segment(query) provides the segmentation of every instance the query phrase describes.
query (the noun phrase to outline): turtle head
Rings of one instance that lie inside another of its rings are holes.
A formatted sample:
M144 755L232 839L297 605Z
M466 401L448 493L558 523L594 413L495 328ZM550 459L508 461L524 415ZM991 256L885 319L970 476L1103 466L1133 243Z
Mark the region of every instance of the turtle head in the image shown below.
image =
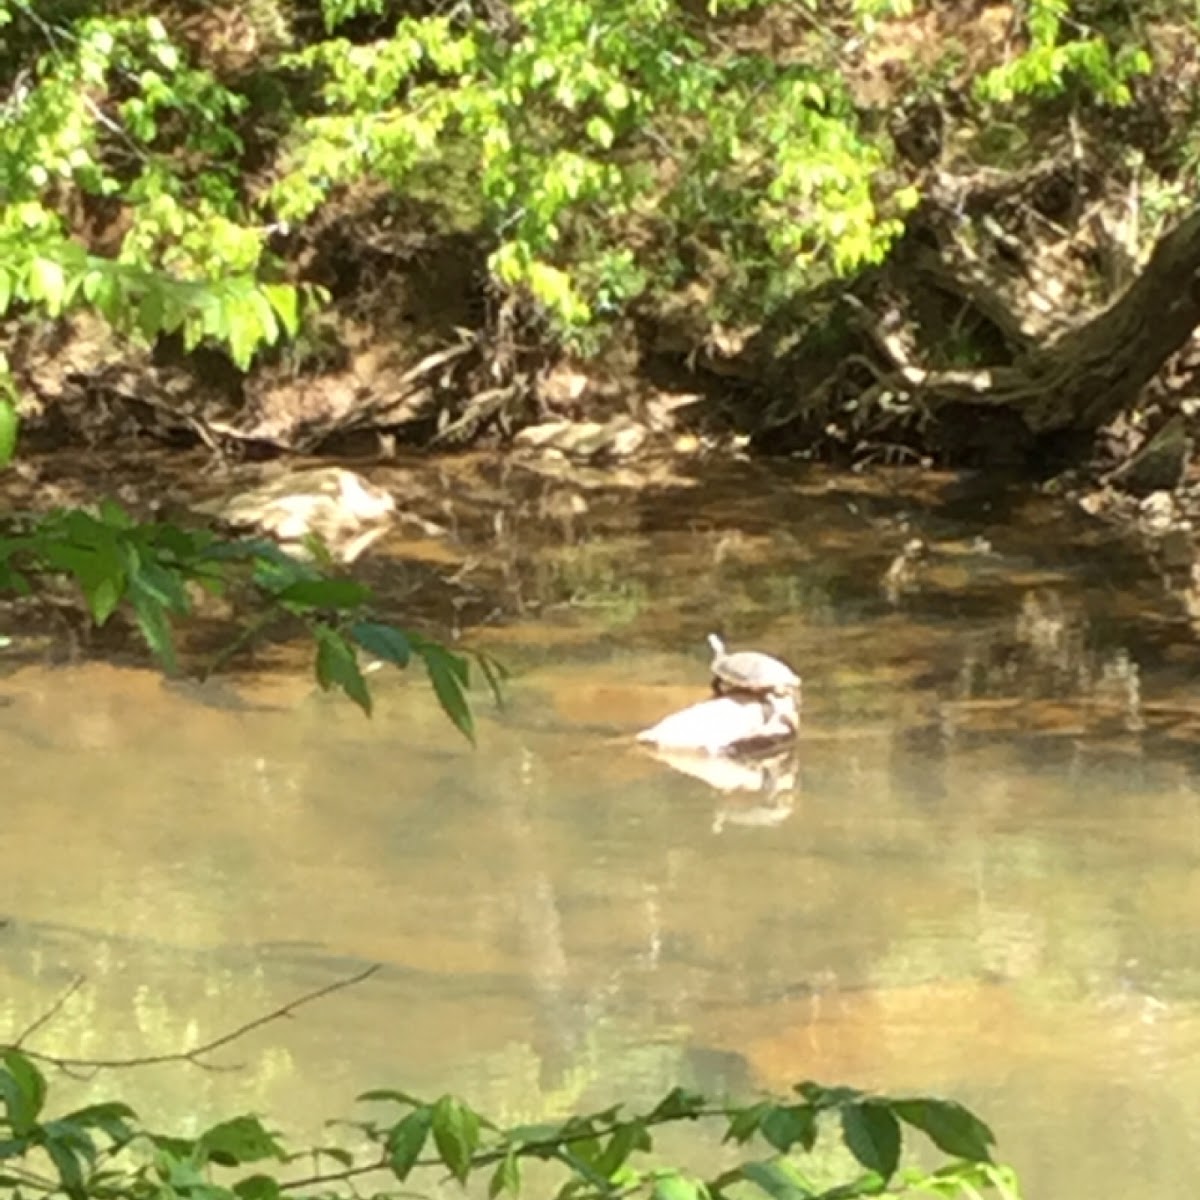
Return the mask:
M725 655L725 645L721 638L715 633L711 633L707 635L707 641L715 656L719 657Z

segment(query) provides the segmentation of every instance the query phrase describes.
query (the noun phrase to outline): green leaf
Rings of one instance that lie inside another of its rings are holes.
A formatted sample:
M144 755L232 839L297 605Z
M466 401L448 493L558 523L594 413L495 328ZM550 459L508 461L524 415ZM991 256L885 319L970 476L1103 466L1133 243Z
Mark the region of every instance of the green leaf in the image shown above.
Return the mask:
M757 1132L764 1117L775 1108L764 1101L753 1105L735 1110L731 1113L729 1125L723 1140L744 1144Z
M424 1107L423 1102L415 1096L409 1093L395 1089L371 1089L358 1095L356 1099L361 1102L391 1101L407 1105L414 1108Z
M45 538L41 548L43 557L55 569L72 573L80 585L94 622L102 626L116 609L124 593L126 582L125 571L115 532L83 511L73 510L64 515L60 530L47 525L42 532L52 535Z
M296 337L300 324L298 294L296 288L289 285L275 284L262 284L261 289L289 337Z
M205 1131L197 1141L197 1147L209 1160L223 1166L234 1166L270 1158L280 1161L286 1159L282 1148L274 1136L266 1130L257 1117L248 1115L235 1118L218 1124Z
M256 318L262 341L273 345L279 339L280 327L274 307L260 289L256 288L248 293L245 301L248 312L252 312Z
M839 1108L848 1103L854 1102L865 1098L865 1094L860 1090L843 1086L827 1088L810 1081L799 1084L794 1088L809 1104L818 1109L826 1109Z
M86 1106L68 1114L61 1120L82 1127L93 1127L102 1130L115 1144L120 1145L132 1139L136 1132L131 1122L136 1120L136 1114L130 1106L124 1103L113 1101Z
M425 1145L433 1116L432 1110L426 1105L415 1109L393 1127L387 1138L388 1165L399 1181L404 1181L416 1163Z
M586 131L589 138L604 149L608 149L612 146L614 139L614 131L611 125L600 116L592 116L586 124Z
M47 1090L45 1078L34 1062L16 1049L9 1049L3 1055L3 1068L0 1072L0 1098L4 1102L8 1117L8 1122L15 1136L24 1137L33 1129L42 1110Z
M281 1186L278 1180L270 1176L258 1174L243 1179L234 1184L232 1190L242 1200L277 1200L281 1194Z
M15 406L10 399L0 395L0 468L9 465L15 453L20 425L20 418ZM3 376L0 374L0 387L3 383Z
M703 1184L696 1180L677 1173L671 1173L659 1177L656 1181L652 1194L653 1200L706 1200L708 1193Z
M315 1162L322 1158L330 1158L344 1168L349 1168L353 1166L354 1160L353 1154L342 1147L332 1146L317 1146L312 1148L310 1152Z
M81 290L84 297L89 303L98 303L98 298L107 290L111 288L110 271L96 266L91 266L84 275L81 284Z
M473 744L475 740L474 720L467 699L463 680L459 668L461 661L447 651L425 644L419 650L425 662L426 668L436 696L444 711L461 733Z
M1011 1168L986 1162L957 1161L946 1165L929 1174L916 1177L910 1186L916 1191L955 1200L964 1196L982 1200L985 1192L995 1192L1000 1200L1022 1200L1019 1179Z
M321 536L313 532L307 532L302 538L300 543L305 553L320 570L328 570L334 566L335 560L328 545Z
M514 1147L510 1147L504 1157L498 1164L489 1183L488 1190L489 1200L493 1200L502 1193L506 1192L515 1197L519 1195L521 1187L521 1166Z
M149 1141L165 1158L178 1159L186 1159L192 1155L198 1143L193 1139L180 1138L175 1136L158 1134L148 1131L145 1135Z
M763 1162L751 1162L742 1164L740 1168L741 1176L761 1189L775 1200L809 1200L817 1194L810 1184L790 1162L781 1159Z
M87 1189L84 1183L83 1172L79 1156L74 1149L60 1141L48 1141L44 1148L55 1167L62 1185L63 1190L71 1200L87 1200Z
M248 370L255 354L263 339L254 308L242 295L232 294L221 297L216 307L205 313L205 332L216 339L224 341L236 366L243 371Z
M509 677L509 671L501 662L485 652L476 652L474 656L479 666L495 702L500 707L504 707L503 684Z
M432 1120L434 1141L442 1161L460 1183L465 1183L470 1171L472 1158L479 1145L480 1137L480 1122L478 1116L469 1108L456 1099L448 1095L440 1098L434 1106Z
M888 1181L876 1172L871 1171L865 1173L852 1181L838 1186L823 1193L821 1200L852 1200L857 1197L876 1196L885 1193L895 1196L895 1192L888 1192Z
M163 331L165 307L163 293L159 287L150 287L144 292L137 306L136 319L137 328L146 338L151 339Z
M994 1135L987 1125L962 1105L952 1101L921 1098L889 1102L891 1111L901 1120L925 1133L936 1146L947 1154L974 1161L991 1162L990 1147L995 1144Z
M806 1150L811 1150L815 1142L817 1133L817 1121L815 1109L807 1106L771 1106L762 1118L759 1130L767 1142L782 1153L788 1153L797 1142Z
M91 576L78 576L93 619L97 626L103 626L115 611L122 597L124 584L123 574L117 572L111 573L106 572Z
M359 667L354 649L341 634L327 626L319 625L315 631L318 645L316 663L316 673L319 684L324 691L337 686L369 716L372 710L372 699L365 680Z
M572 1117L562 1126L561 1139L570 1144L562 1150L571 1163L574 1170L596 1184L605 1182L603 1177L595 1170L594 1165L601 1156L601 1143L596 1131L596 1119L593 1115Z
M348 632L350 637L364 650L382 660L403 668L408 665L412 654L412 644L404 632L394 627L377 622L361 621L350 625Z
M64 1119L47 1122L40 1127L40 1138L51 1157L62 1164L61 1169L70 1177L81 1171L81 1164L86 1163L89 1168L94 1166L98 1153L98 1148L89 1128Z
M99 512L101 520L104 524L118 530L131 530L135 528L137 523L131 515L117 502L109 497L105 497L100 501Z
M689 1091L677 1086L655 1107L651 1115L651 1119L672 1121L682 1119L695 1119L700 1115L706 1104L705 1096Z
M177 674L178 668L171 627L166 610L157 597L140 588L136 579L131 582L130 599L139 629L150 650L170 674Z
M641 1121L635 1120L620 1124L615 1129L605 1149L596 1159L595 1166L600 1173L610 1179L624 1166L630 1155L636 1151L648 1151L652 1144L650 1135Z
M181 615L188 613L191 607L183 576L178 568L169 569L154 560L134 554L128 568L130 589L144 593L166 609ZM189 558L195 556L186 548L182 557Z
M27 288L30 299L44 304L51 316L56 316L61 313L65 303L67 291L65 274L62 264L54 259L43 257L35 257L30 264Z
M311 578L299 580L290 584L274 595L278 602L306 607L339 610L356 608L373 598L371 590L364 585L348 579Z
M434 657L443 659L447 669L453 673L465 687L469 684L469 663L464 656L455 654L439 643L410 632L409 641L413 650L424 658Z
M545 1145L549 1148L545 1157L553 1156L553 1146L562 1138L562 1125L547 1122L513 1126L506 1131L506 1137L509 1142L522 1147Z
M32 594L32 585L28 577L13 568L10 564L0 562L0 591L7 591L24 598ZM2 644L7 645L11 644L11 639L6 638Z
M857 1160L869 1171L877 1172L886 1182L895 1172L899 1162L901 1139L899 1123L891 1111L883 1104L867 1102L847 1106L841 1111L842 1132L845 1143Z

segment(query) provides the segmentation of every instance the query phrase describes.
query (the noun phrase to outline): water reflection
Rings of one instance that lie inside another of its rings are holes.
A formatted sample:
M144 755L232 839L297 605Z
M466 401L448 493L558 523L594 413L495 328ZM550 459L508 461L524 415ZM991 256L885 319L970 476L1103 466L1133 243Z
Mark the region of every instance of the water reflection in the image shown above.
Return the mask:
M507 709L481 708L481 749L472 753L445 723L420 680L382 679L374 721L284 675L195 690L118 668L19 669L0 683L0 753L8 769L0 847L0 1030L24 1029L78 972L88 983L39 1036L43 1047L78 1056L126 1056L190 1046L374 961L384 965L376 979L249 1037L222 1060L246 1065L234 1076L158 1069L119 1082L165 1122L182 1127L234 1108L272 1112L305 1135L367 1085L463 1090L499 1117L520 1118L686 1083L717 1091L785 1087L798 1078L946 1092L982 1105L1033 1194L1190 1196L1200 1140L1177 1116L1200 1082L1200 795L1194 767L1200 708L1190 689L1196 650L1160 612L1144 578L1124 579L1116 552L1048 521L1037 503L979 528L927 509L925 575L891 601L880 582L911 530L878 495L771 479L756 492L647 507L574 558L565 539L512 552L507 569L536 619L475 635L517 668ZM694 698L708 676L702 635L717 624L804 667L805 725L795 756L701 769L652 759L628 735ZM988 555L938 555L937 545L988 538ZM572 537L603 504L567 521Z
M666 766L697 781L717 794L712 829L718 834L728 825L757 826L763 827L781 824L793 813L797 797L799 760L795 746L790 743L783 749L765 753L715 756L647 747L645 752Z

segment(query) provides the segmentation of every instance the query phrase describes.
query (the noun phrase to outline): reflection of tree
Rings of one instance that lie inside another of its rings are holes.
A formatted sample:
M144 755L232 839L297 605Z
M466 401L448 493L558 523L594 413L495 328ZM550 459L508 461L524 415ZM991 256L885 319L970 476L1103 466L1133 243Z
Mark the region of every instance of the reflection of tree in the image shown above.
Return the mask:
M537 1012L531 1042L539 1061L539 1083L544 1091L561 1088L586 1035L587 1011L571 997L570 966L565 945L556 887L548 868L548 855L530 811L530 804L545 796L533 755L522 753L517 778L498 790L494 798L511 872L512 897L521 944L521 950Z
M119 1066L127 1062L146 1065L121 1088L138 1109L166 1114L180 1127L192 1127L239 1096L240 1104L251 1109L279 1108L282 1099L290 1101L286 1116L295 1122L304 1120L310 1096L297 1097L294 1041L283 1044L283 1034L242 1038L248 1030L239 1031L244 1057L225 1057L223 1067L236 1062L239 1069L190 1073L156 1067L188 1056L178 1051L221 1036L212 1032L218 1020L242 1023L241 1012L278 1012L274 991L255 952L192 953L170 945L112 934L102 928L71 928L15 919L0 935L0 1040L10 1041L39 1014L51 1011L55 995L67 997L46 1027L39 1029L29 1045L70 1068L65 1094L85 1102L110 1098L112 1076L96 1073L91 1064L101 1060ZM83 986L68 995L73 966L88 972Z

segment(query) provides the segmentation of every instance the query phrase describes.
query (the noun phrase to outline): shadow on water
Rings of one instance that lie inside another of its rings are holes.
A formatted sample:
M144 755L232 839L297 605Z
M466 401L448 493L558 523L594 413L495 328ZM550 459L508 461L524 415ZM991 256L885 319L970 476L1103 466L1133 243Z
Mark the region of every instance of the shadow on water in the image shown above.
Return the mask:
M460 526L457 570L503 592L506 618L466 631L515 669L506 708L480 703L481 747L472 753L445 723L421 679L379 677L375 719L313 692L306 676L273 675L198 688L111 666L20 667L0 682L0 753L8 767L0 839L0 1029L24 1029L77 972L88 982L40 1036L42 1047L83 1057L150 1053L194 1044L372 961L385 967L370 983L249 1036L227 1055L246 1066L233 1076L158 1069L115 1084L183 1128L234 1109L268 1111L306 1133L368 1085L459 1090L502 1118L653 1094L676 1080L711 1090L783 1089L799 1078L948 1093L981 1106L1033 1195L1190 1196L1200 1137L1178 1123L1179 1106L1200 1086L1200 784L1196 771L1200 702L1191 689L1200 644L1121 545L1039 497L1014 493L976 512L942 479L890 490L888 480L745 469L650 498L590 491L580 503L555 503L548 483L496 518ZM781 655L804 674L805 725L795 754L753 763L662 763L632 744L631 733L706 692L709 630ZM893 571L906 544L919 537L924 551Z

